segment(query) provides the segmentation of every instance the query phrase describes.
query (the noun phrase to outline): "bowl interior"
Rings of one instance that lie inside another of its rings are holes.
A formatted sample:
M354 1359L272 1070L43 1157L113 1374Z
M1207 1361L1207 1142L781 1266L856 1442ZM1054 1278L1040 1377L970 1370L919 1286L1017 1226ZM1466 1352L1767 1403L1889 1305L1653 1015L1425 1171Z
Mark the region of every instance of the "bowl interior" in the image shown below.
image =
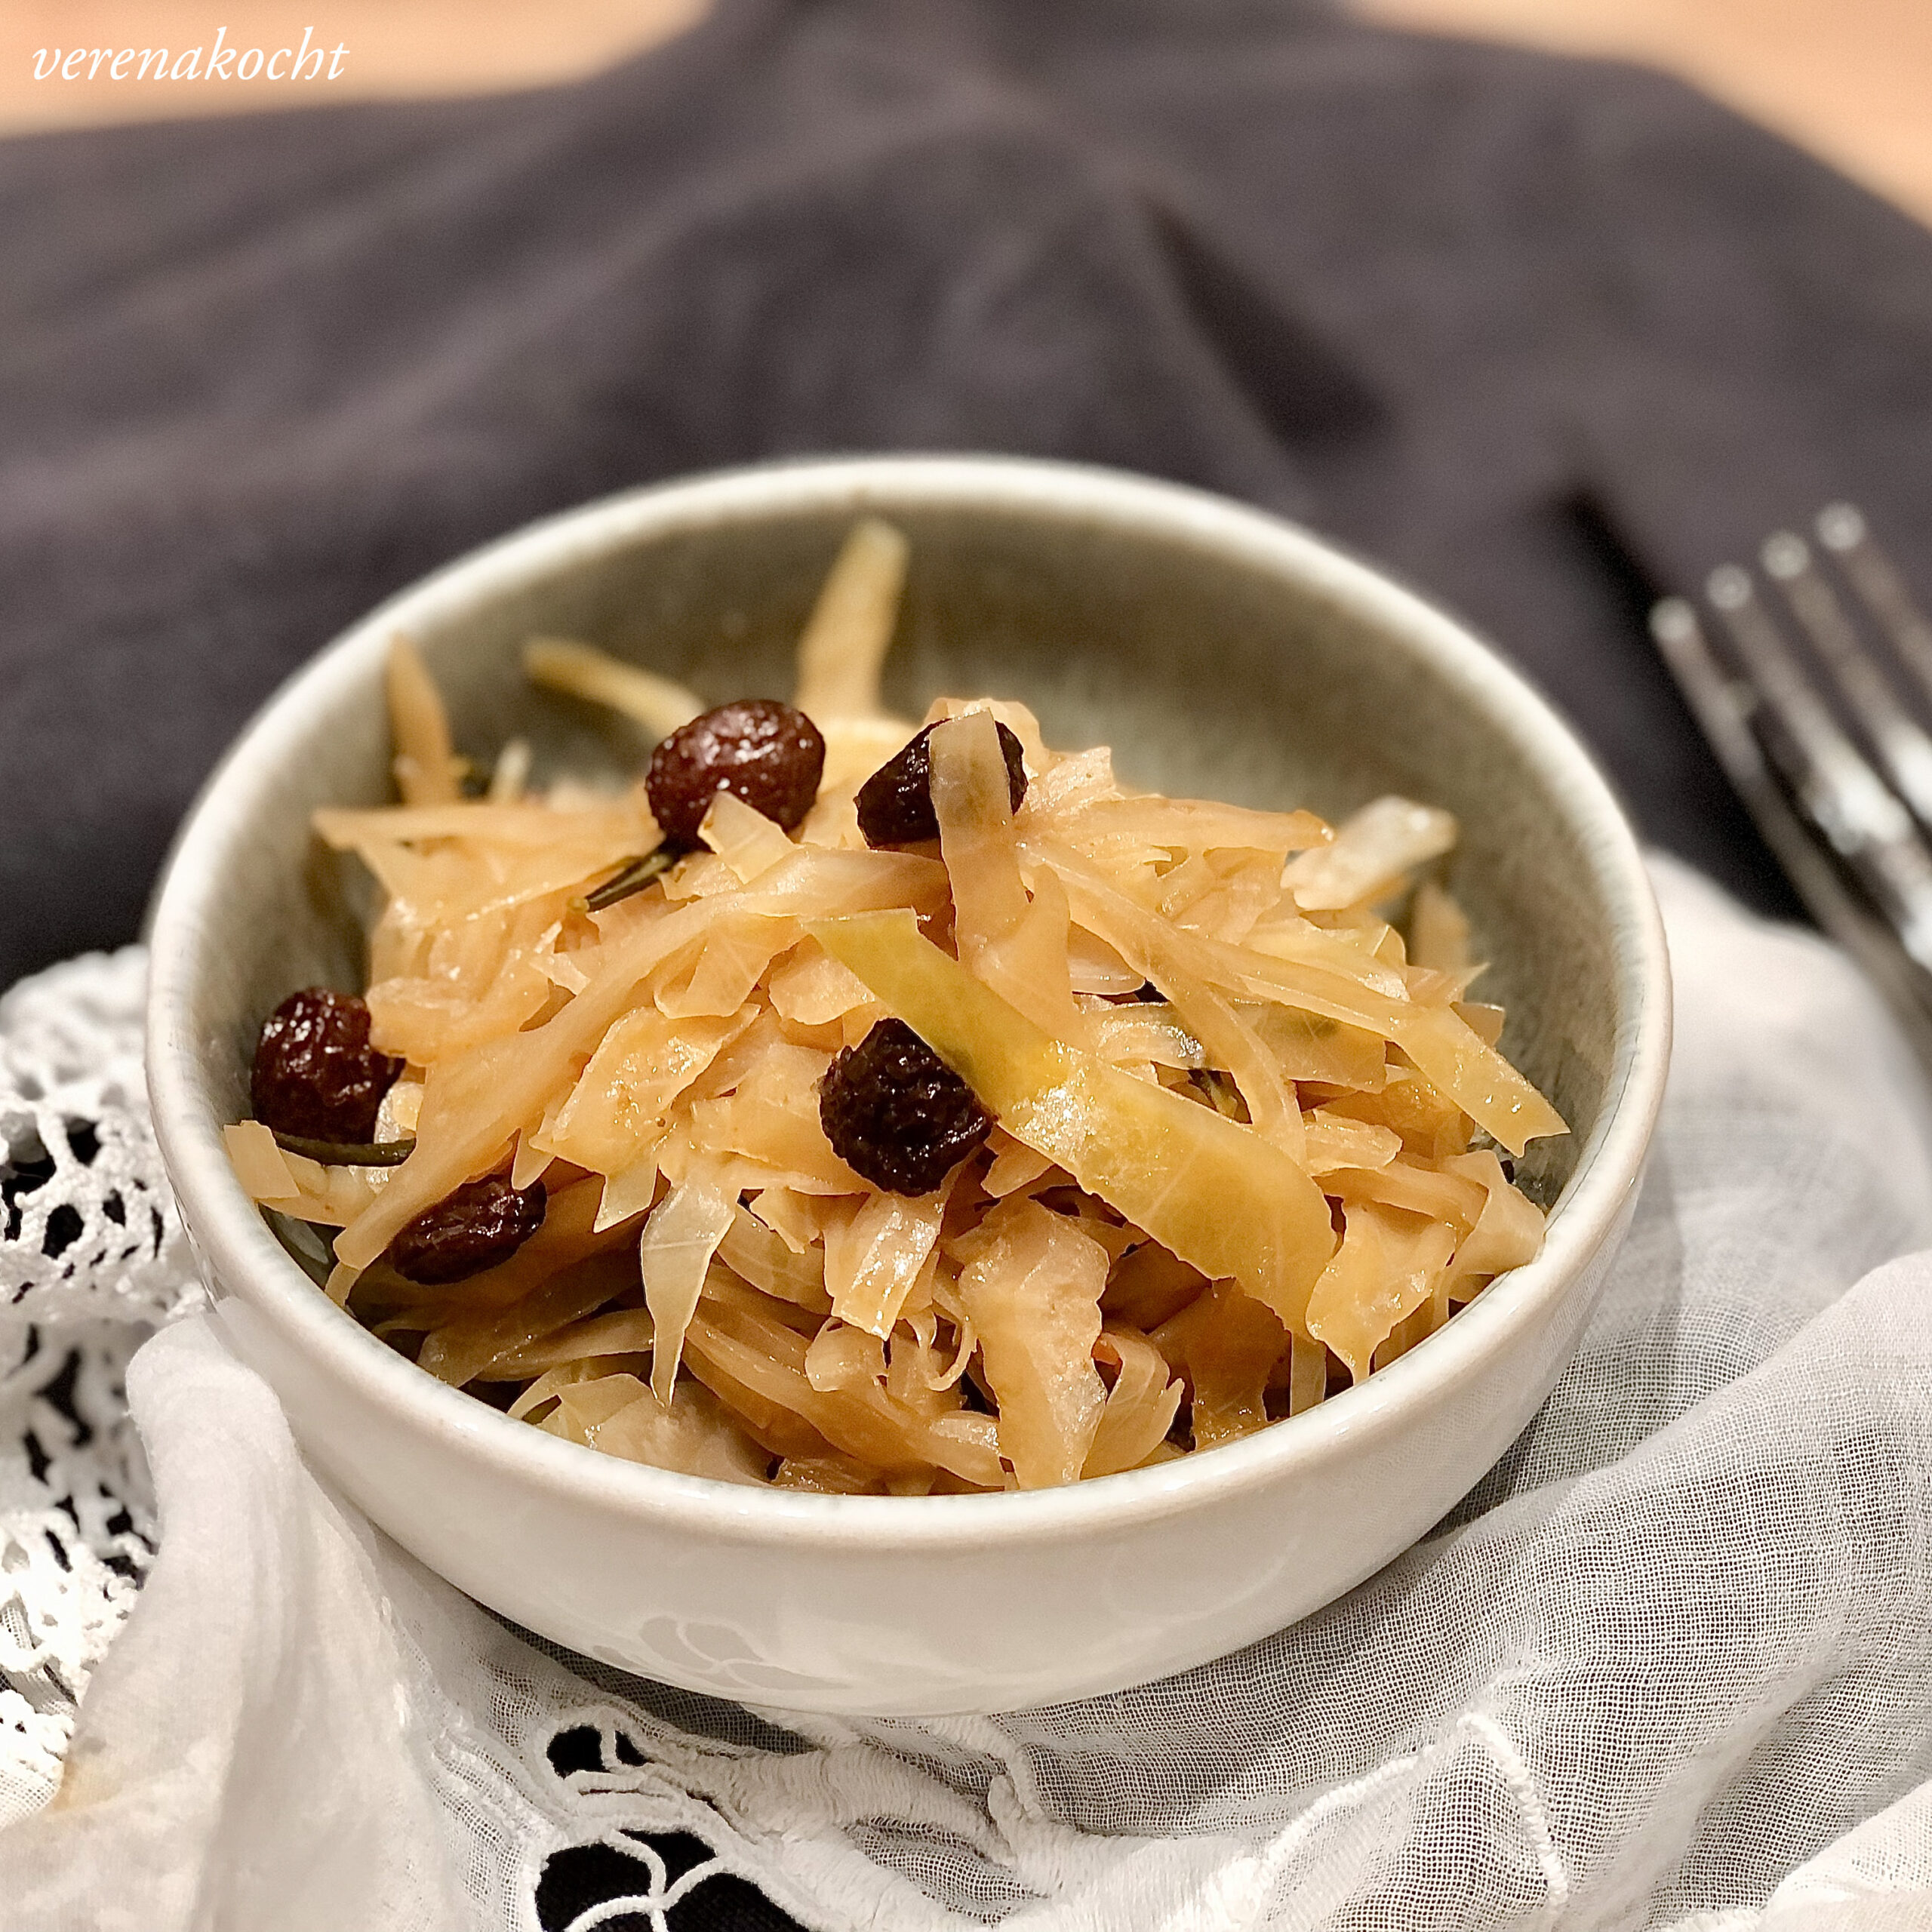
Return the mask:
M248 823L229 826L203 928L219 935L195 980L190 1022L212 1118L238 1118L259 1021L292 989L314 982L360 987L370 891L355 864L324 851L307 829L314 807L389 799L381 652L398 629L415 638L449 701L459 748L486 760L513 735L531 740L537 775L626 781L641 771L649 740L625 722L525 683L516 653L534 632L580 638L688 682L707 700L790 693L793 645L826 569L854 515L867 509L891 517L911 538L911 577L887 679L888 700L915 716L937 695L993 694L1031 705L1052 745L1112 744L1120 774L1135 786L1264 808L1307 804L1332 817L1390 789L1455 811L1464 836L1447 872L1491 964L1474 993L1509 1008L1503 1048L1572 1123L1571 1137L1534 1144L1522 1177L1546 1205L1556 1201L1602 1120L1620 1029L1629 1025L1632 996L1600 854L1564 787L1570 741L1526 730L1521 688L1425 608L1311 543L1233 511L1256 540L1242 546L1171 506L1185 494L1139 485L1098 504L1072 486L1009 501L991 466L977 488L964 463L947 488L908 465L900 484L871 465L863 485L801 469L752 506L649 492L574 515L448 571L379 612L278 700L267 759L257 742Z

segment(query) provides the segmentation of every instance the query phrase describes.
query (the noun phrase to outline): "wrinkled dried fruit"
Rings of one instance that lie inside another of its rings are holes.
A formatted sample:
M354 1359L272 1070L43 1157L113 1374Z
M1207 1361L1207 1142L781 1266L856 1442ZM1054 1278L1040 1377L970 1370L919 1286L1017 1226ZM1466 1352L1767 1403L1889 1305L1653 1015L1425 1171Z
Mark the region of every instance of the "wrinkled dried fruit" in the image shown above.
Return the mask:
M540 1180L519 1191L503 1176L494 1176L465 1184L405 1226L392 1239L387 1257L398 1273L419 1284L434 1285L458 1281L508 1260L541 1226L546 1213L546 1192Z
M869 777L857 795L858 823L868 845L875 848L915 843L938 838L939 829L931 795L930 736L934 727L928 726ZM999 723L996 731L1008 771L1011 808L1017 812L1027 788L1021 742L1006 725Z
M823 735L806 715L777 700L752 698L726 704L703 714L663 740L653 753L645 784L653 815L667 839L692 846L712 798L726 789L789 831L800 824L816 799L826 752Z
M836 1154L866 1180L884 1190L909 1197L928 1194L939 1186L952 1168L982 1144L992 1125L992 1118L964 1081L948 1068L903 1021L890 1018L876 1023L859 1044L838 1054L820 1083L820 1120L827 1137Z
M371 1141L382 1099L403 1070L405 1062L376 1051L370 1044L371 1017L362 998L314 986L290 995L264 1023L259 1037L251 1077L251 1104L255 1118L274 1131L331 1143L367 1143Z

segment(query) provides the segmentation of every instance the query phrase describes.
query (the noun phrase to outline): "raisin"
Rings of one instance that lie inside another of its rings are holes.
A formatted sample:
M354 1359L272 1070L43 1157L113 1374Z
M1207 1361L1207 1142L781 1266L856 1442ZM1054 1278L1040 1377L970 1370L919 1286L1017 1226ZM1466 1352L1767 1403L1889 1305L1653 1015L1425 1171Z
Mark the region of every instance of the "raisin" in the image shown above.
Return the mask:
M313 986L291 995L264 1023L258 1039L251 1077L251 1101L254 1117L272 1130L312 1140L337 1143L367 1143L372 1140L381 1100L404 1069L404 1061L380 1053L370 1045L371 1017L362 998Z
M857 795L858 823L869 847L877 848L907 844L938 838L939 829L931 799L929 738L934 727L928 726L866 781ZM998 724L996 731L1007 768L1011 808L1017 812L1025 797L1027 786L1021 742L1004 724Z
M789 831L800 824L817 798L826 754L825 739L809 718L789 706L768 699L749 699L718 706L681 728L657 746L650 764L645 786L652 812L666 839L688 848L697 843L699 828L713 797L721 790L731 792Z
M835 1153L865 1180L887 1191L908 1196L924 1195L938 1187L952 1168L980 1146L991 1129L992 1118L966 1082L947 1067L903 1021L891 1018L875 1023L860 1044L838 1054L820 1084L821 1124Z
M387 1257L399 1274L422 1284L441 1284L463 1280L509 1260L543 1225L547 1198L540 1180L519 1191L503 1176L494 1176L465 1184L406 1225L391 1241Z

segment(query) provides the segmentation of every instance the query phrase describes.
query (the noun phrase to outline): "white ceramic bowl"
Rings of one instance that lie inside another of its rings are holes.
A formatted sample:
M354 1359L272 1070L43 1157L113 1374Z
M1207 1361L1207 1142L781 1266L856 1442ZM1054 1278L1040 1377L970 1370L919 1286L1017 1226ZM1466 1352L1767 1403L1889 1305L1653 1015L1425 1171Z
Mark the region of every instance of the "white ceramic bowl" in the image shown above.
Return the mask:
M1003 460L884 458L770 466L638 491L546 521L457 562L388 603L325 651L273 697L213 777L180 835L154 912L148 1066L156 1128L186 1221L235 1347L275 1386L306 1454L396 1540L487 1605L592 1657L695 1690L767 1705L882 1715L982 1712L1100 1693L1194 1665L1286 1625L1362 1580L1433 1524L1487 1471L1534 1413L1574 1349L1629 1220L1666 1069L1669 989L1661 926L1632 835L1591 761L1541 699L1457 623L1375 572L1277 520L1199 494L1102 471ZM1238 1443L1149 1469L1046 1493L920 1499L828 1497L731 1487L617 1461L517 1423L414 1367L326 1300L239 1188L218 1137L245 1109L247 1070L260 1018L298 985L360 986L365 891L307 832L312 808L388 797L381 663L395 632L414 637L450 696L460 743L487 752L518 730L536 739L540 769L638 763L641 744L523 685L514 653L533 630L587 636L691 681L711 700L788 688L790 643L844 527L871 509L908 529L915 561L890 681L915 715L937 691L994 691L1034 703L1054 743L1113 743L1126 775L1162 789L1339 811L1392 787L1452 808L1466 827L1455 883L1496 965L1484 991L1512 1009L1506 1048L1577 1127L1571 1140L1540 1143L1523 1172L1554 1209L1545 1251L1369 1383Z

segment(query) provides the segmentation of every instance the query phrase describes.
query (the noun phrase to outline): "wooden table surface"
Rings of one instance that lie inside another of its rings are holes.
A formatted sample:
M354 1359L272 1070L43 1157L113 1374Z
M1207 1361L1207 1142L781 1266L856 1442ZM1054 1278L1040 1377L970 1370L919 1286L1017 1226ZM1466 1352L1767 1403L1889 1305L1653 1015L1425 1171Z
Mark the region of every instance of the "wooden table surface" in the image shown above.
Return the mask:
M0 13L0 131L271 107L303 100L483 92L561 79L592 71L685 26L701 14L706 0L9 0ZM1367 16L1411 27L1635 58L1679 72L1823 155L1856 177L1932 221L1932 0L1359 0ZM227 49L262 49L264 69L278 48L298 48L310 26L335 73L295 82L281 77L172 78L137 77L139 54L165 46L171 67L223 32ZM112 56L128 51L121 79L112 78Z

